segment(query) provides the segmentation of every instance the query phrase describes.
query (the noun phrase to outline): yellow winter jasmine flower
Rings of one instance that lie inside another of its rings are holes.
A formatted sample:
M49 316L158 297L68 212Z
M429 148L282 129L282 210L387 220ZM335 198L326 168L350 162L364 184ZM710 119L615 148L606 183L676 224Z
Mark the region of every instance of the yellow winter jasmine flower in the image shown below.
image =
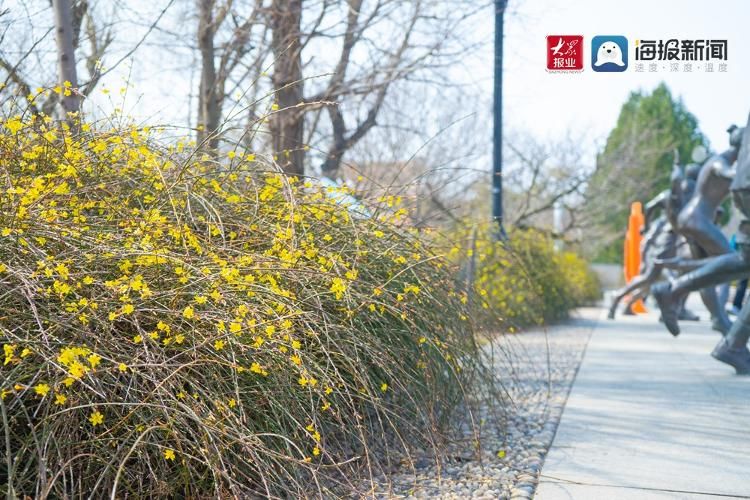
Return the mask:
M59 393L55 395L55 404L60 405L61 405L65 404L67 400L67 396Z
M214 345L214 347L217 351L222 350L225 346L225 341L223 340L216 340L213 345Z
M386 392L388 389L388 384L384 382L384 383L381 384L380 389L382 392Z
M133 313L135 309L133 305L131 304L125 304L122 309L122 313L126 315L129 314Z
M343 279L336 277L333 279L330 287L330 291L333 292L336 299L339 300L343 297L343 295L347 288L347 286Z
M128 368L126 364L124 363L119 363L118 368L119 371L122 372L126 372Z
M49 385L45 383L41 383L37 385L36 385L34 389L35 393L43 397L44 397L49 393L50 389Z
M18 116L16 116L6 121L4 125L11 133L11 134L15 134L25 126L21 121Z
M96 354L92 354L87 358L92 368L96 368L100 363L101 361L101 357Z
M93 427L102 424L104 419L104 417L102 413L97 410L96 410L90 415L89 420Z
M4 365L6 365L13 361L14 357L14 353L16 348L16 345L12 344L6 344L3 346L5 358Z
M183 311L183 316L187 319L192 319L196 316L194 310L192 306L187 306Z
M164 452L164 457L166 460L170 460L174 461L176 456L174 450L170 449L166 449Z

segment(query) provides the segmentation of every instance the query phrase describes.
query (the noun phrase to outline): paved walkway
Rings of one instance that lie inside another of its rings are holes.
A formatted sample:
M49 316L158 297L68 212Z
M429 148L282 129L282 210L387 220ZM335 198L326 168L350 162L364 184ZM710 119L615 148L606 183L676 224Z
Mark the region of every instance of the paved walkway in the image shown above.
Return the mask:
M603 310L568 399L552 446L545 460L535 498L539 500L577 499L677 499L750 498L750 377L735 377L733 370L708 356L720 335L710 330L706 312L699 312L705 320L697 323L681 322L682 334L676 339L669 335L653 313L637 317L619 317L614 321L606 320Z

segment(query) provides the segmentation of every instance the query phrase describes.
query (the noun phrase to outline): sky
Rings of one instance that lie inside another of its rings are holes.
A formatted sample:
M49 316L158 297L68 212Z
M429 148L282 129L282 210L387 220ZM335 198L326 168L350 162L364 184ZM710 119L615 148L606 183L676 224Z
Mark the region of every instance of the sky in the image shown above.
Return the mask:
M504 116L505 130L528 132L544 140L568 133L574 137L581 137L591 161L615 124L620 108L631 92L639 89L650 91L663 80L698 119L700 128L709 139L713 149L722 150L727 146L726 128L733 123L744 126L750 106L750 89L745 90L745 82L750 83L750 32L746 23L750 18L750 0L627 0L509 0L505 28ZM123 79L134 83L123 109L146 121L166 123L185 120L195 104L184 99L197 84L186 70L190 60L164 56L163 48L154 52L149 41L143 45L136 58L131 58L107 79L107 86L117 91ZM659 39L728 39L729 60L727 73L679 72L636 73L632 59L633 42L636 38ZM492 101L494 19L489 8L486 13L470 19L477 24L466 32L484 44L452 69L453 74L481 92L476 108L488 111ZM557 34L583 35L586 66L581 74L553 74L546 71L546 36ZM623 73L595 73L589 64L591 38L596 35L622 35L628 38L631 48L631 67ZM168 0L135 0L125 4L133 9L123 14L144 27L154 20ZM169 17L188 37L192 36L192 18L184 17L186 9L174 7ZM116 44L129 49L140 35L120 33ZM111 98L116 106L122 98L114 91L110 97L94 96L92 104L100 105ZM149 78L131 78L147 74ZM488 141L487 154L492 149Z
M587 138L600 147L609 132L615 125L620 108L633 90L651 90L663 81L698 119L700 128L709 139L712 149L724 150L728 143L725 131L730 124L745 125L750 108L750 0L726 0L711 2L696 0L510 0L505 27L504 119L506 128L527 130L543 137L553 137L571 130L578 134L585 130ZM656 39L728 39L727 73L670 73L668 69L653 73L635 73L632 58L633 42L635 38ZM581 74L553 74L546 71L546 36L553 34L583 35L586 67ZM630 67L623 73L597 73L592 71L589 63L591 38L596 35L622 35L629 39L631 55ZM469 67L477 84L490 96L492 91L492 55L489 43L487 53L477 55ZM492 16L485 16L479 32L491 39L494 27Z

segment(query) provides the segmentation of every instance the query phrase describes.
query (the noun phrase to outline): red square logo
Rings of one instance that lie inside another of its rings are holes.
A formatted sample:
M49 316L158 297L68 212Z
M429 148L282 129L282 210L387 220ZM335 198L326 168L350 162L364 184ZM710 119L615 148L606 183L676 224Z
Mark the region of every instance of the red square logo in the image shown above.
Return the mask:
M584 64L583 49L583 36L579 35L550 35L546 37L547 57L547 70L551 72L562 71L570 72L573 71L583 71Z

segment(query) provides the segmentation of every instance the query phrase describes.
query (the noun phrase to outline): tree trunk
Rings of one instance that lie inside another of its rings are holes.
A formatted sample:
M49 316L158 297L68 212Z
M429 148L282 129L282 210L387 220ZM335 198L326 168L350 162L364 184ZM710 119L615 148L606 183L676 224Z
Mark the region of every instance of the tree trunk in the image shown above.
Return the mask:
M73 43L73 34L72 11L70 0L52 0L55 19L57 52L58 52L58 76L60 85L63 89L62 104L66 113L79 112L80 100L77 90L78 86L75 55Z
M304 175L304 160L305 152L303 148L304 112L296 106L303 101L303 91L301 53L301 26L302 0L274 0L271 8L272 42L274 61L273 85L278 108L270 118L270 127L273 149L283 170L289 174Z
M201 58L201 76L199 94L198 126L199 126L197 137L199 143L215 151L219 146L218 130L221 118L221 105L223 98L217 86L217 78L214 55L214 42L215 28L213 14L215 0L198 0L199 16L198 41Z

